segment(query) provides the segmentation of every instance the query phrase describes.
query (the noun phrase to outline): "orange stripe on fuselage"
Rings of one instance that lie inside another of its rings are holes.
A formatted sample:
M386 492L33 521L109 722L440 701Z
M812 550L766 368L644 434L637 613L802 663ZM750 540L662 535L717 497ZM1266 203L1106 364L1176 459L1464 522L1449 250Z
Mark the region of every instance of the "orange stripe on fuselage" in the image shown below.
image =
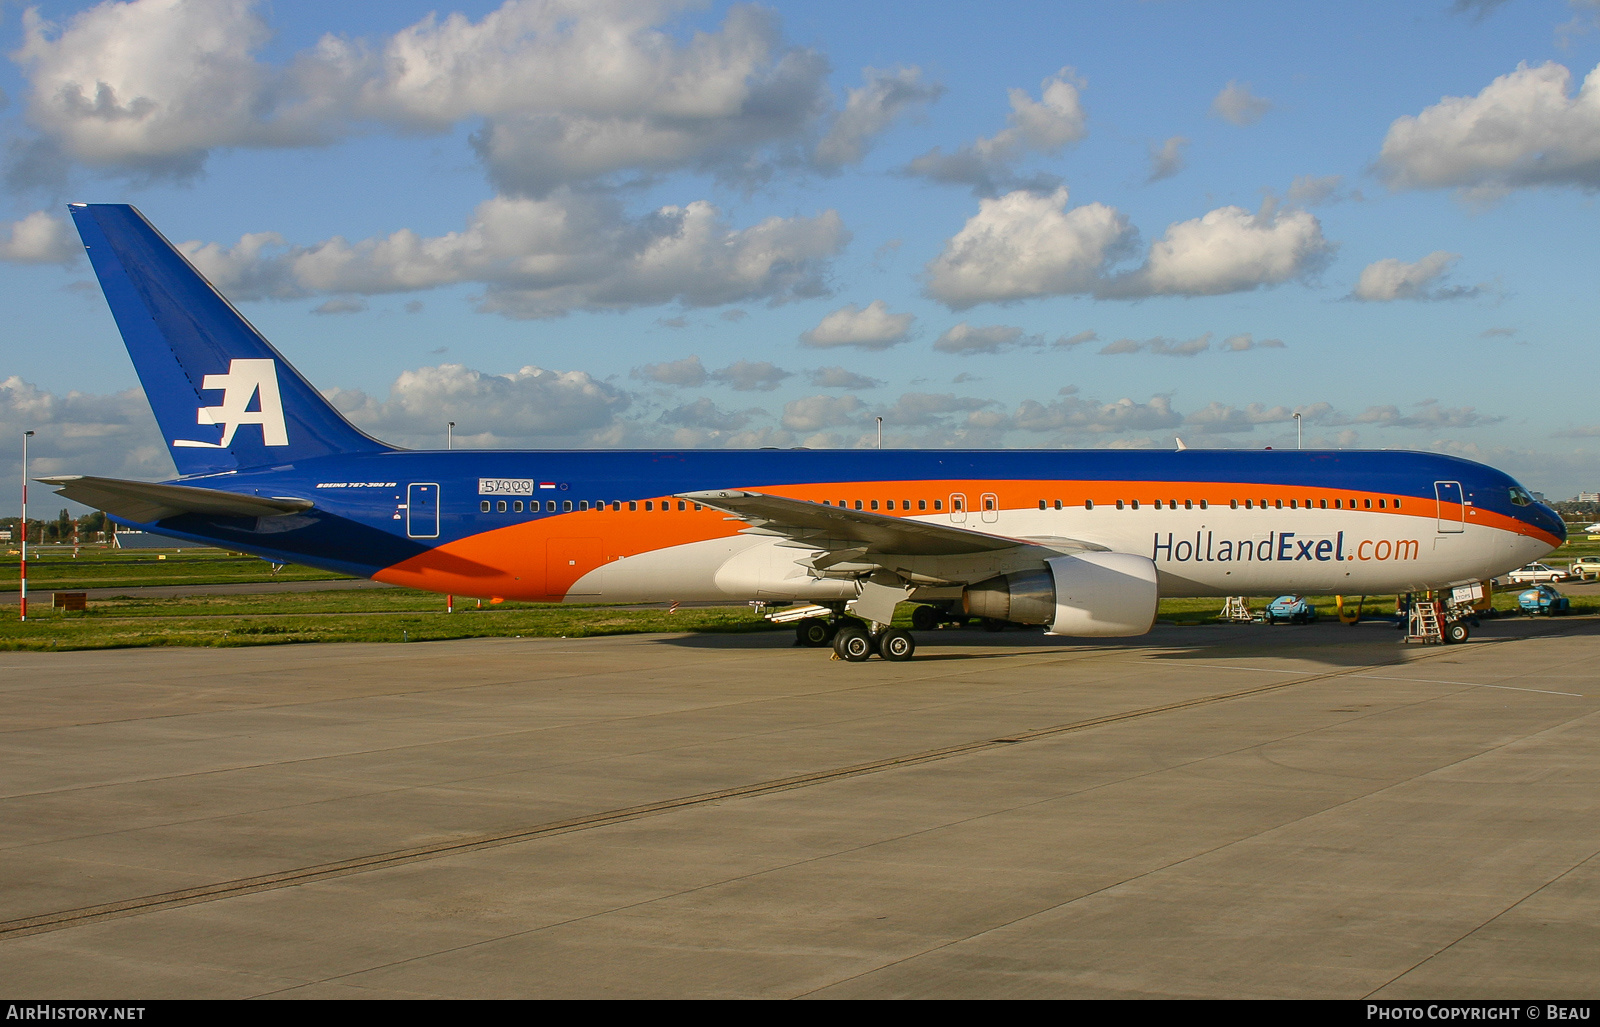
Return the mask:
M929 517L978 531L984 528L981 505L985 493L997 497L999 511L1035 511L1041 499L1051 510L1056 499L1093 517L1116 515L1115 502L1138 500L1142 506L1206 502L1215 509L1248 516L1262 509L1243 510L1243 501L1267 502L1266 513L1289 514L1339 500L1341 511L1436 520L1443 510L1453 521L1465 512L1466 523L1536 537L1556 545L1558 540L1520 520L1480 508L1440 503L1434 499L1372 491L1215 482L991 481L969 480L854 482L770 486L748 485L737 488L800 500L862 506L869 513L872 500L880 503L879 515ZM571 583L602 564L642 553L736 534L743 525L717 510L678 510L676 499L651 497L652 510L644 510L645 500L636 500L637 509L573 511L511 523L442 545L374 574L374 580L441 593L538 601L561 601ZM952 496L963 497L964 519L950 520ZM1371 500L1371 510L1351 505ZM1084 502L1093 501L1094 511L1083 511ZM1400 510L1391 506L1396 497L1403 501ZM1228 506L1235 499L1241 504L1237 512ZM946 508L935 512L935 499Z

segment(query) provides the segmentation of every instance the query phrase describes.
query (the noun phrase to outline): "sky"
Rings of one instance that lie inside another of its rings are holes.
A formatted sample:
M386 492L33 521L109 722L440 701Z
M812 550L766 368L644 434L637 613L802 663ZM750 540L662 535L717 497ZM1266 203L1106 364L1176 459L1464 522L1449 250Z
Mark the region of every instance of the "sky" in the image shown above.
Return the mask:
M1600 258L1593 241L1600 162L1600 3L1595 0L1415 0L1411 2L843 3L507 2L462 3L177 1L0 3L0 438L0 504L18 498L21 431L30 430L29 475L87 473L160 480L175 473L65 210L67 202L133 202L359 427L399 446L442 449L449 420L457 446L479 448L874 447L934 448L1286 448L1382 448L1437 450L1491 463L1555 500L1600 487L1600 397L1593 380Z

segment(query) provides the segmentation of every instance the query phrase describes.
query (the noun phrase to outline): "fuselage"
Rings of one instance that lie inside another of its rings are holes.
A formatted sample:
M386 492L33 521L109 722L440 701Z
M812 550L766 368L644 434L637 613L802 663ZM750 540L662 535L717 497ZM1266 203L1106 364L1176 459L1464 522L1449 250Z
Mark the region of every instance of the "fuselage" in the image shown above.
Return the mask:
M166 520L155 530L402 585L467 596L545 601L844 600L857 594L855 581L807 573L792 541L740 531L747 525L678 495L731 488L948 525L1031 543L1006 552L908 562L902 574L970 580L1038 565L1041 551L1067 540L1152 559L1163 596L1242 595L1288 592L1375 594L1436 588L1489 577L1547 554L1565 538L1558 514L1528 499L1512 478L1487 466L1449 456L1393 451L757 451L404 451L319 457L269 468L187 478L182 483L267 497L310 499L314 509L290 517L222 518L193 514Z

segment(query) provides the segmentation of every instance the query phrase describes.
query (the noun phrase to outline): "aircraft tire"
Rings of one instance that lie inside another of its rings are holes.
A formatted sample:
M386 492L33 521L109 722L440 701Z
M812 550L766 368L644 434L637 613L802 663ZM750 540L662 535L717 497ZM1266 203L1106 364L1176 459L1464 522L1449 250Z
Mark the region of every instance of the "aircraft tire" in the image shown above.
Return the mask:
M841 627L835 634L833 640L833 647L836 654L841 659L852 662L861 662L870 658L876 648L872 639L862 627L853 624Z
M913 608L911 618L913 628L920 631L935 630L943 620L943 612L932 606L919 605Z
M910 660L915 652L916 646L914 638L911 633L903 629L891 628L882 633L878 639L878 650L881 657L887 661L898 662Z
M832 641L834 634L834 628L829 622L820 618L809 617L800 621L796 628L797 643L802 646L816 648L825 647Z
M1446 625L1444 631L1444 638L1447 643L1455 644L1466 642L1470 637L1470 629L1464 621L1453 621Z

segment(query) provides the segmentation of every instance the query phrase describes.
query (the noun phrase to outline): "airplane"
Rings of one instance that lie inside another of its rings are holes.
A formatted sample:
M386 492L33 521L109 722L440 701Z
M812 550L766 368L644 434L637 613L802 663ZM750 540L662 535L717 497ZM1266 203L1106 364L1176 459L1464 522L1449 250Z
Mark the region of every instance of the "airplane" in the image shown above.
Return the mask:
M796 640L851 660L912 658L916 638L891 623L897 604L910 601L918 630L960 617L1044 627L1051 635L1129 637L1151 630L1160 597L1418 592L1475 583L1544 556L1566 538L1562 519L1507 474L1463 458L1404 451L1079 450L409 451L377 441L351 424L131 205L74 203L69 208L180 476L160 484L72 474L38 479L71 500L102 509L123 526L442 594L547 602L733 601L799 609Z

